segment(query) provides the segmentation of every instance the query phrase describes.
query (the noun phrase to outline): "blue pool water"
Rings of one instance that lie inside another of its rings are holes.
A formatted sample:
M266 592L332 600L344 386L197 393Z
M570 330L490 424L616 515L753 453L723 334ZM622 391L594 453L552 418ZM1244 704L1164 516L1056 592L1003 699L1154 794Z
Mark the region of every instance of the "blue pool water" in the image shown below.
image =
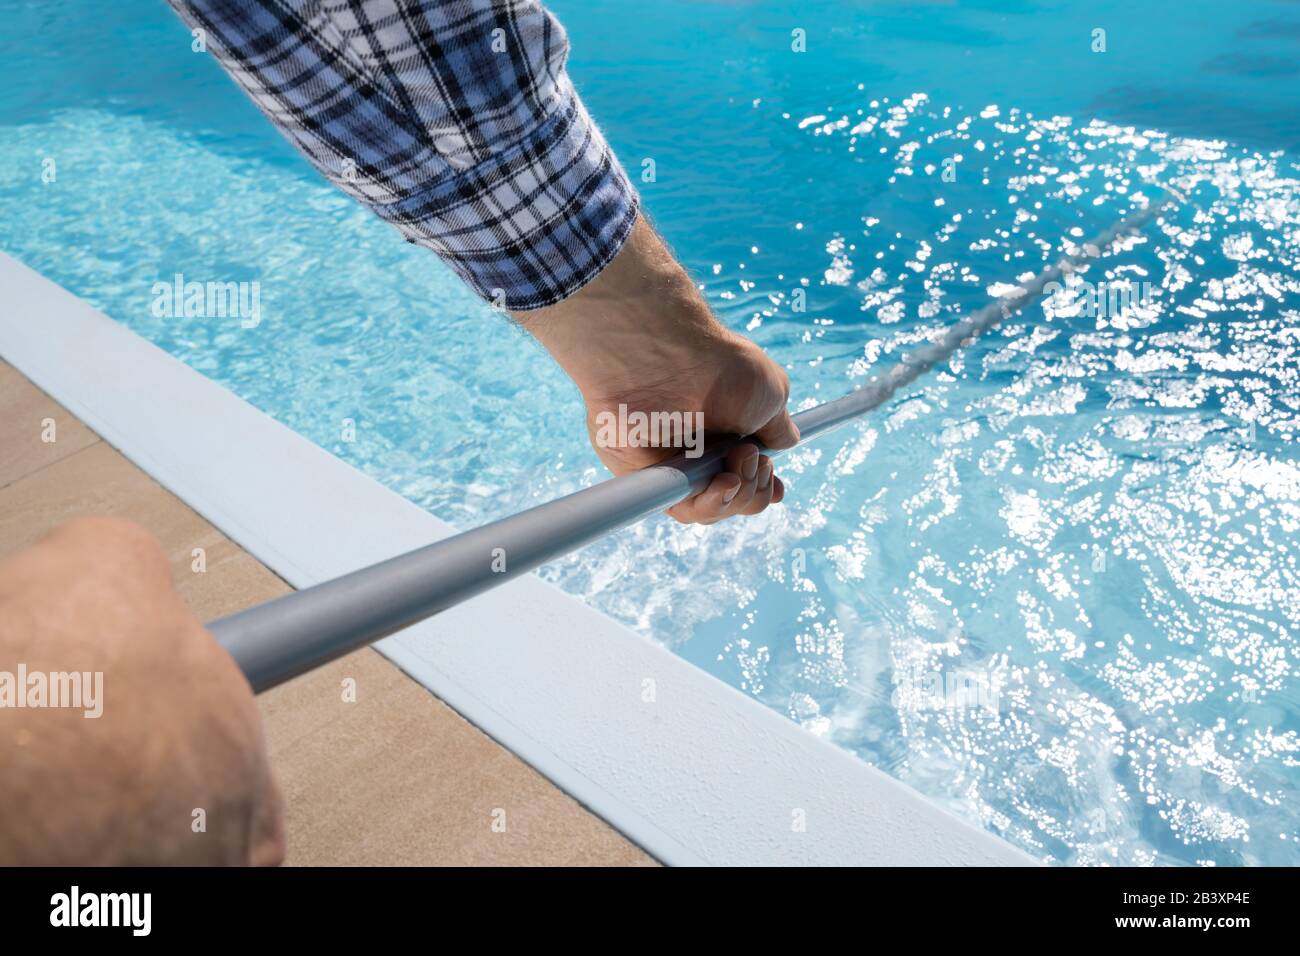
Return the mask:
M1286 2L747 2L555 0L574 44L573 76L632 174L653 158L658 181L639 184L649 211L727 322L748 332L788 367L800 407L841 394L953 319L1174 182L1190 202L1086 278L1093 283L1150 283L1150 294L1106 316L1087 315L1068 292L1014 320L868 420L787 458L788 501L759 519L701 530L655 519L545 569L544 576L797 721L1046 860L1082 864L1297 864L1300 460L1300 6ZM473 299L447 270L321 182L189 39L160 0L108 3L74 17L41 0L0 0L0 246L264 410L445 519L470 527L601 479L573 388L526 338ZM260 282L262 324L155 317L150 288L178 272L195 279ZM807 53L791 52L793 29L806 30ZM806 290L808 311L791 310L794 289ZM1106 52L1092 52L1094 29L1106 30ZM56 160L55 182L42 182L43 160Z

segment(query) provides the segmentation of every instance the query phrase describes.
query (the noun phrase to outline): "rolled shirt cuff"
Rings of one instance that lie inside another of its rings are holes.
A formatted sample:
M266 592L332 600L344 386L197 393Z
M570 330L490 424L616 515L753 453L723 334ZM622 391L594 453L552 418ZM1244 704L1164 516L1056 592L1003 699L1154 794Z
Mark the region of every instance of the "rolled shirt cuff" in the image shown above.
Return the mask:
M507 311L523 311L540 308L563 300L594 279L619 251L635 223L639 202L637 193L566 76L559 84L557 109L524 139L470 167L419 186L392 203L369 203L377 214L394 225L407 240L439 254L482 298Z

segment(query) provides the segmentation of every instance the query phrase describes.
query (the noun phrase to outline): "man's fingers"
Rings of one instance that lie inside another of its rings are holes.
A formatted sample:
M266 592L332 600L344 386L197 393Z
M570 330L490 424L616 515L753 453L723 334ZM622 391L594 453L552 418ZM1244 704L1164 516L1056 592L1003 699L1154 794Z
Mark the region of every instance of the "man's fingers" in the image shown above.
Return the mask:
M668 510L668 514L683 523L699 523L710 524L726 516L732 502L742 489L743 483L737 474L724 472L713 478L708 487L702 492L677 504Z
M726 470L739 476L742 481L740 489L727 505L726 516L745 513L753 499L757 486L757 478L764 458L760 453L758 446L748 443L743 443L729 451L723 464Z
M740 513L748 515L760 514L771 502L774 486L773 464L769 458L763 457L758 469L755 490L749 502Z
M783 485L774 474L771 460L760 453L756 445L748 443L738 446L730 451L723 463L724 471L714 477L705 491L669 509L668 514L681 522L711 524L731 516L758 514L773 502L781 500L784 493Z
M756 437L762 441L766 447L775 450L791 448L798 443L800 437L798 429L787 411L783 409L775 417L755 433Z
M724 460L724 469L738 475L746 482L753 482L756 477L761 456L758 446L751 443L742 443L729 451Z
M744 443L730 450L723 462L723 471L713 479L703 492L674 506L668 513L681 522L710 524L738 512L750 502L755 487L760 455L757 446L751 443Z

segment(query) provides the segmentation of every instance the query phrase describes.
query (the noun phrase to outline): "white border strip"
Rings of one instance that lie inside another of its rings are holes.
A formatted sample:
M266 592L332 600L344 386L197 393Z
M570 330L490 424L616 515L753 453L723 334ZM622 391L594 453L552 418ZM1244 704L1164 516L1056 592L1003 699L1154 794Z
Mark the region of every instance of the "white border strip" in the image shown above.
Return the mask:
M1028 865L1034 860L993 835L971 826L892 779L530 574L379 643L382 653L473 722L656 857L671 864ZM306 587L448 535L453 528L316 446L12 258L0 252L0 355L234 540L296 587ZM656 703L641 699L646 680L654 680ZM807 822L803 833L791 826L798 810Z

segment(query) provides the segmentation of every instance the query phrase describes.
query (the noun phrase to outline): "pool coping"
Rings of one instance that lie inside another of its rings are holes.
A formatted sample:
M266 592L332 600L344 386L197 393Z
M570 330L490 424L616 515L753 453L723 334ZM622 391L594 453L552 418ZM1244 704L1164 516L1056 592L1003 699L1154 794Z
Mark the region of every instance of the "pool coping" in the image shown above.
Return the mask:
M1035 865L1037 861L993 834L979 829L897 781L533 575L526 575L376 644L380 652L477 726L663 863L685 865ZM0 355L135 463L291 585L303 588L454 533L455 529L296 433L7 254L0 252L0 284L8 293L0 307Z

